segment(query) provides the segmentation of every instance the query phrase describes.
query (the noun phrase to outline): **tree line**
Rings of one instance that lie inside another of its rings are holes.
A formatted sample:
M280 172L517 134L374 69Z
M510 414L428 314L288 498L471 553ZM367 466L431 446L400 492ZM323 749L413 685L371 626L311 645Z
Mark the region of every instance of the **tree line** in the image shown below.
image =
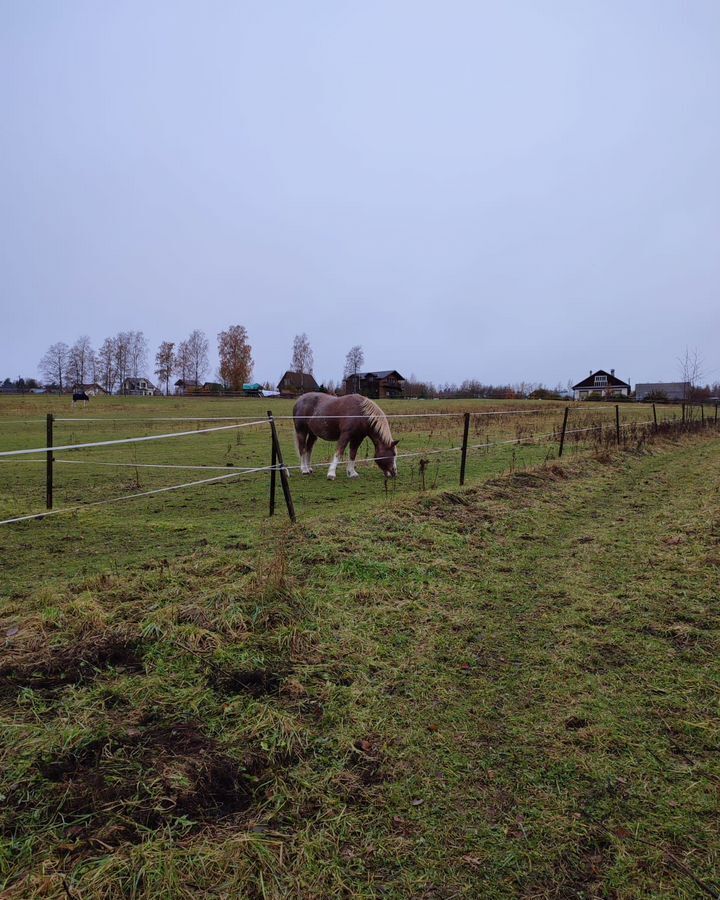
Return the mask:
M89 336L83 334L71 345L61 341L52 344L40 360L38 367L47 388L63 391L78 385L98 384L109 393L121 393L128 378L148 377L150 346L142 331L122 331L105 339L96 350ZM178 342L166 340L161 342L154 357L153 371L165 393L170 394L171 380L176 379L185 388L200 388L210 369L209 354L210 343L204 332L196 328L186 339ZM239 391L252 377L254 362L246 328L241 325L231 325L217 335L217 350L219 362L217 375L222 390ZM313 374L314 356L307 334L295 335L290 366L292 371ZM5 378L4 385L29 390L40 386L36 380L19 378L15 381Z
M142 331L122 331L106 338L96 350L89 336L83 334L71 346L62 341L52 344L40 360L39 367L46 387L55 390L66 390L75 386L96 383L109 393L122 393L128 378L147 378L149 365L149 345ZM404 384L404 396L416 398L461 399L558 399L570 393L572 381L564 388L560 383L552 389L537 381L500 385L487 384L475 379L437 385L411 374ZM184 390L200 388L210 368L208 338L202 330L195 329L182 342L162 341L155 354L153 371L165 393L170 394L171 381L179 382ZM219 389L239 393L252 376L254 361L246 327L232 324L217 335ZM719 384L699 386L703 365L696 351L685 350L685 356L677 359L684 379L692 388L692 398L698 400L719 396ZM336 384L332 379L320 388L331 393L341 392L349 379L349 390L358 390L352 380L360 373L365 361L363 346L355 345L347 352L342 376ZM290 371L313 375L314 357L308 334L295 335L291 352ZM35 379L19 377L14 381L7 377L2 384L2 388L26 391L41 387Z

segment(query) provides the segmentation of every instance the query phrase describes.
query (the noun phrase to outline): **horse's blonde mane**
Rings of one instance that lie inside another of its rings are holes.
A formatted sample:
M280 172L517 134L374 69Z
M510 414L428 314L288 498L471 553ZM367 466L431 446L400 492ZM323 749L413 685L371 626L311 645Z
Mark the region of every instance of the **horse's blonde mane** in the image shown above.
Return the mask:
M363 397L361 402L363 411L368 418L370 429L374 436L386 445L392 444L392 437L389 424L386 416L382 409L371 398Z

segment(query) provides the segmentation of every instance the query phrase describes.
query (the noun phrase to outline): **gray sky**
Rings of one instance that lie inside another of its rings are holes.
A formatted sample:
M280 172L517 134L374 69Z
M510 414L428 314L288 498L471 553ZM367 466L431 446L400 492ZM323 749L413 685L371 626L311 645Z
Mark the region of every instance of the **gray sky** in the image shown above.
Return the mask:
M440 382L476 377L489 382L562 381L610 366L634 382L679 378L676 358L688 345L699 349L709 379L720 379L720 4L717 0L466 0L393 0L273 2L49 2L0 0L0 377L32 374L48 344L88 333L96 344L120 329L142 329L154 348L161 339L180 340L197 326L212 339L227 324L245 324L254 349L256 378L277 380L288 365L294 333L309 333L320 379L339 376L349 346L362 343L368 368L395 368Z

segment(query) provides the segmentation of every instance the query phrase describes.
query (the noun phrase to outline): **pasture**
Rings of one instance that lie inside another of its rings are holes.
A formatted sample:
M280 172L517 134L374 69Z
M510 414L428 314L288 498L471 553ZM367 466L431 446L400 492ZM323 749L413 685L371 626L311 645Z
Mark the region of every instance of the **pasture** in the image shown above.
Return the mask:
M528 440L561 424L562 404L389 403L388 411L542 410L475 420L471 443L519 442L470 452L466 489L458 489L458 452L399 460L400 476L387 490L379 470L363 466L360 480L291 477L299 521L290 526L282 508L267 520L267 473L14 525L1 532L0 635L5 644L0 662L0 892L9 898L240 897L686 897L719 895L719 719L720 440L715 431L599 455L573 440L559 465L556 442ZM270 461L266 426L91 451L96 462L132 462L137 468L57 465L56 507L192 480L204 473L139 468L140 462L252 466ZM125 419L114 423L66 423L55 432L76 442L185 429L187 424L130 422L133 417L286 413L290 404L263 401L127 400L112 398L75 415ZM0 467L2 516L42 510L45 471L40 464L9 462ZM46 398L1 402L1 449L43 446ZM460 419L392 419L400 451L458 448ZM577 411L576 428L603 414L614 427L614 412ZM280 428L287 463L296 464L289 426ZM647 421L648 408L624 405L622 415ZM318 445L316 460L330 459L331 447ZM421 483L418 459L430 459Z
M51 517L4 530L3 539L8 550L2 572L6 585L21 587L40 572L44 578L73 573L86 574L113 566L189 552L199 546L252 548L268 526L269 474L255 473L221 482ZM559 431L566 404L546 402L432 401L396 401L384 404L390 415L422 414L419 418L391 418L392 434L399 439L399 477L387 486L374 463L359 465L360 479L347 479L341 466L336 484L328 484L322 466L331 460L333 445L319 441L314 450L315 475L303 478L296 468L290 483L299 518L309 520L319 513L384 507L428 489L454 489L458 483L464 410L479 414L471 419L466 481L470 485L490 476L544 462L557 457ZM55 454L54 508L72 507L222 475L226 466L258 467L270 464L270 429L263 425L145 443L125 444ZM263 420L269 407L276 416L291 416L293 401L166 398L99 398L73 410L68 397L0 398L0 451L45 446L45 413L78 421L55 423L54 445L102 441L230 425L232 421L198 421L202 418L248 417ZM0 519L43 511L45 499L44 456L0 458ZM566 451L567 456L587 450L588 426L603 421L609 435L614 427L614 408L572 410L570 421ZM286 465L298 466L291 422L279 419L278 428ZM653 416L649 407L627 405L622 408L623 421L647 421ZM365 441L358 460L372 456L372 445ZM194 468L153 469L142 466L159 464ZM666 408L659 415L677 418L678 408ZM286 515L279 487L277 517Z

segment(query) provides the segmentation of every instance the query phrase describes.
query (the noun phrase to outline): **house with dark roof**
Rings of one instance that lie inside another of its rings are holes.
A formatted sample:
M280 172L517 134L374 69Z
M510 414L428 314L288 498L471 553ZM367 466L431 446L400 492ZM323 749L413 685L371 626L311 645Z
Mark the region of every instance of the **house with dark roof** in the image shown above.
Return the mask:
M184 395L196 392L201 388L196 380L182 379L178 379L174 385L176 395Z
M394 399L403 397L403 384L406 380L395 370L382 370L378 371L352 374L346 377L344 381L344 390L346 394L355 393L374 399Z
M123 395L138 396L153 396L156 392L160 393L150 381L150 380L144 377L128 377L123 380L119 393Z
M623 381L615 376L615 370L611 369L609 373L604 370L591 371L587 377L573 386L574 398L578 400L587 399L590 395L606 398L621 396L629 396L631 391L630 384Z
M278 390L282 396L294 397L304 393L318 391L319 387L313 375L309 373L295 372L287 370L278 383Z

